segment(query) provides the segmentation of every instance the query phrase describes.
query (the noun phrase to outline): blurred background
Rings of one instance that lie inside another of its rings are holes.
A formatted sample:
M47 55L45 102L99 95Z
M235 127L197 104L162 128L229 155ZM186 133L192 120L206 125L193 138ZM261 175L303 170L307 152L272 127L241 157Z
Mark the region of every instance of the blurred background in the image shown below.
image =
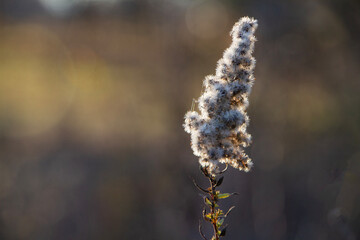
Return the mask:
M9 240L83 240L111 239L158 240L201 239L198 233L198 221L201 216L202 200L189 177L193 177L204 187L207 183L199 171L196 157L191 153L189 136L182 129L183 115L190 109L193 98L199 97L203 78L215 71L216 62L231 42L228 34L234 22L244 15L259 19L255 56L257 60L256 81L250 100L249 114L251 121L249 132L253 134L253 144L247 151L255 163L253 171L246 173L231 169L226 172L222 190L226 192L239 192L240 195L224 200L221 207L237 206L227 220L229 226L226 239L268 240L339 239L354 240L360 238L360 5L358 0L278 0L73 0L0 0L0 239ZM209 238L212 230L204 223L204 231Z

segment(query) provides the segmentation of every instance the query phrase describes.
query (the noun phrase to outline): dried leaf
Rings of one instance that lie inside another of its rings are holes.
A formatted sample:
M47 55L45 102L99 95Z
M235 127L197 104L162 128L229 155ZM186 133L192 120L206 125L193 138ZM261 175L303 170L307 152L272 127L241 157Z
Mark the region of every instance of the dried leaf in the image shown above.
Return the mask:
M205 204L206 204L211 207L212 205L211 201L206 197L204 199Z
M222 218L217 221L217 226L218 228L221 227L224 221L224 218Z
M218 199L224 199L229 197L232 195L229 193L221 193L223 194L218 194Z
M224 216L227 217L230 212L236 207L234 206L232 206L227 212Z
M211 177L208 172L207 169L200 166L200 169L203 174L207 177L210 178Z
M225 236L226 235L226 231L227 227L226 227L222 230L221 231L221 232L219 236Z
M220 186L222 184L224 177L221 177L217 182L215 186L216 187Z
M233 195L238 195L238 193L222 193L224 194L219 194L218 197L218 199L224 199L229 197Z

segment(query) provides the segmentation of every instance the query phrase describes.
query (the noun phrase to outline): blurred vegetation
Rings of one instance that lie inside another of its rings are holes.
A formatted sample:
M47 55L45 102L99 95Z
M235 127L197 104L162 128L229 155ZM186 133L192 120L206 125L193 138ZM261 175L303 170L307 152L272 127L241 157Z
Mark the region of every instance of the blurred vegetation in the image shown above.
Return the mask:
M204 76L214 73L216 62L230 42L228 34L233 23L244 14L259 19L258 41L255 52L257 63L255 74L257 78L250 100L249 115L251 119L250 131L254 141L248 152L255 162L255 170L246 174L231 169L226 173L222 189L226 192L240 192L239 196L224 201L224 210L232 205L237 206L227 220L230 224L226 239L305 239L354 240L360 238L360 80L360 25L360 4L354 0L302 1L268 0L238 1L208 1L146 0L98 1L2 0L0 7L0 239L174 239L200 239L196 226L201 216L202 201L188 177L193 175L200 184L206 182L199 171L196 157L192 155L188 137L182 130L183 115L191 106L192 98L199 97Z

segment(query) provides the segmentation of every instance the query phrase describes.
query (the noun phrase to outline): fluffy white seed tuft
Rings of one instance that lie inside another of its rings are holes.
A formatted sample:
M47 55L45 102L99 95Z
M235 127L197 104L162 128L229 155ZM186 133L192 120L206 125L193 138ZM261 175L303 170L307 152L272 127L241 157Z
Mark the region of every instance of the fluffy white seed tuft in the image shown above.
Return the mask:
M219 171L219 163L227 164L237 169L245 171L249 171L253 165L252 160L244 153L244 147L248 147L251 143L251 135L247 133L247 129L249 122L249 118L246 111L249 104L248 99L253 84L255 80L253 73L256 61L252 56L256 39L254 33L258 25L257 20L247 17L243 17L234 25L230 33L232 39L232 43L229 48L225 50L222 58L217 62L216 75L209 75L203 80L204 91L197 101L199 112L195 111L188 111L185 116L184 128L187 133L191 134L191 145L194 155L198 156L201 166L207 168L211 174L216 175Z

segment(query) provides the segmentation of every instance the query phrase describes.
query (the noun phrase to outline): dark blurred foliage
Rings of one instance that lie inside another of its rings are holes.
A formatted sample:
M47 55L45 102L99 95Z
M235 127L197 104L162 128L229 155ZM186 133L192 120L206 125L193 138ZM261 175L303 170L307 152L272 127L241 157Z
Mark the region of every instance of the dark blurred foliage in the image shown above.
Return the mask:
M249 174L230 169L225 175L222 191L239 192L238 196L223 201L224 210L233 204L237 207L228 218L229 228L225 239L354 240L360 238L360 31L360 2L355 0L291 0L274 1L264 0L225 1L165 0L114 1L18 0L1 0L0 5L0 240L44 239L154 239L200 239L196 227L201 215L202 201L188 176L193 176L202 185L208 184L199 171L196 157L192 155L189 138L182 128L183 115L191 106L192 98L199 97L204 76L214 73L216 62L231 41L228 33L236 20L245 14L259 19L258 40L255 53L258 62L255 74L257 80L250 99L249 115L254 142L248 151L256 166ZM209 236L211 230L204 226Z

